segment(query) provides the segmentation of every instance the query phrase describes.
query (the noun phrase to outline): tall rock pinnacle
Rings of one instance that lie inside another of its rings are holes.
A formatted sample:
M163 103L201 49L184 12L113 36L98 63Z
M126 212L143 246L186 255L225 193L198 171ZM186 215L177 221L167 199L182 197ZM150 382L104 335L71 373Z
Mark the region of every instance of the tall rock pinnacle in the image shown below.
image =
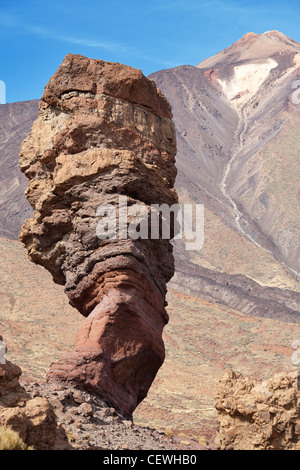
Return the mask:
M30 182L25 195L35 211L32 219L27 219L21 230L20 239L27 249L30 260L43 266L50 271L55 282L64 285L71 304L87 317L77 334L73 351L52 365L47 377L47 381L69 381L105 397L116 408L128 416L146 395L164 358L163 329L168 320L165 304L166 284L174 274L174 263L170 238L153 239L121 236L118 232L110 238L99 237L99 215L104 207L116 212L115 226L120 227L120 201L126 202L125 210L127 215L125 229L129 227L134 207L143 207L150 218L152 204L175 204L178 196L173 188L176 175L175 161L176 149L175 129L169 104L152 81L143 76L142 72L127 66L69 54L46 86L40 103L39 114L28 137L23 143L20 154L20 166Z

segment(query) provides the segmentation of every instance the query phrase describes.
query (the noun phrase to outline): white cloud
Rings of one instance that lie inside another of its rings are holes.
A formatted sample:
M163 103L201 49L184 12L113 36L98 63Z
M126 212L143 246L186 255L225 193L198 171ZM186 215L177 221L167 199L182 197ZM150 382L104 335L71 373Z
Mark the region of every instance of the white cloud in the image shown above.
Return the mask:
M168 60L146 54L138 47L126 44L109 41L103 41L99 39L64 34L47 27L33 24L27 24L20 20L19 18L0 8L0 25L10 29L15 30L20 34L29 34L53 40L89 48L106 50L119 55L124 55L135 58L135 59L144 60L156 65L170 68L178 65L178 63Z
M68 43L81 45L86 47L108 49L106 50L117 51L124 50L126 46L116 43L108 42L104 42L96 40L85 38L79 37L75 37L62 35L46 28L34 26L31 26L27 29L32 33L41 36L60 41L64 42L68 42Z

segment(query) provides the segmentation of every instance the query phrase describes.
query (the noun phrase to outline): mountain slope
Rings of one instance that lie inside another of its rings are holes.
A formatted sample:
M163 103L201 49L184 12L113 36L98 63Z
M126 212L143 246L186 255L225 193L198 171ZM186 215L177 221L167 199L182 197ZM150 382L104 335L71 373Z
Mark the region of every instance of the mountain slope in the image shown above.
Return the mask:
M0 105L0 234L12 239L16 239L25 218L32 214L32 210L24 195L24 192L27 186L27 181L24 175L20 171L18 163L18 157L21 144L29 132L32 124L38 113L38 100L14 103Z
M177 130L178 151L177 156L177 188L182 202L204 203L205 207L205 238L203 248L197 252L186 252L180 241L175 244L176 275L169 284L169 303L170 323L165 330L170 342L168 358L146 400L135 413L142 423L153 422L183 431L210 436L216 427L214 401L217 383L227 367L253 377L270 377L274 371L292 370L291 339L300 337L299 230L299 187L300 133L299 108L292 103L293 84L299 77L299 60L300 44L275 31L259 35L249 33L234 45L195 67L183 66L150 75L171 103Z
M237 226L240 232L246 234L252 240L271 250L292 269L299 271L300 266L299 227L297 219L299 209L298 190L300 169L299 162L299 111L292 103L291 99L293 82L300 76L300 44L273 30L262 35L248 34L230 48L209 60L210 77L218 76L212 82L216 88L220 88L238 117L238 125L235 133L236 139L230 159L226 166L220 185L221 190L233 209ZM206 60L196 67L205 72L208 64ZM285 143L276 153L279 142ZM284 217L277 218L281 212Z
M178 146L177 161L178 172L177 187L183 201L192 201L205 204L205 241L202 250L188 254L177 245L177 269L183 262L186 267L195 264L212 271L230 274L240 274L255 281L261 285L299 291L299 241L300 234L299 211L299 109L292 102L293 83L299 75L300 44L277 32L268 32L262 35L248 33L237 43L194 67L184 66L158 72L150 76L168 99L171 104L177 131ZM295 310L299 311L299 301Z

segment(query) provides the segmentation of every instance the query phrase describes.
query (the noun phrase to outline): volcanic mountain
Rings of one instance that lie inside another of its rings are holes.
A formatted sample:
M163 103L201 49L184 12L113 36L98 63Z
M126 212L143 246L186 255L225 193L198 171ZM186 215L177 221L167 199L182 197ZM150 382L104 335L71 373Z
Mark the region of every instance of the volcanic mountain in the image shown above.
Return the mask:
M190 253L188 257L191 263L187 262L187 254L182 252L178 255L177 271L192 271L199 277L200 292L204 290L204 276L220 280L226 272L226 283L251 292L252 284L247 281L252 279L261 286L299 291L300 250L299 243L300 232L299 215L299 125L300 121L299 106L293 103L293 95L300 72L300 44L274 30L263 34L248 33L236 43L213 57L202 62L196 66L182 66L152 74L153 79L171 103L177 130L178 151L177 156L178 175L176 184L183 200L205 204L205 242L201 251ZM274 297L268 289L268 316L277 315L271 304ZM274 290L276 300L285 303L279 290ZM247 304L241 310L249 313L251 302L249 298Z
M300 44L275 30L261 34L249 33L227 49L195 66L187 65L157 72L150 76L171 104L177 135L177 177L175 185L181 202L204 204L204 244L201 250L188 251L179 239L174 244L176 273L168 287L167 301L170 320L164 334L167 356L146 400L135 411L136 420L143 424L208 435L215 425L214 398L218 380L227 368L265 379L275 372L291 369L292 342L300 338L299 228L299 190L300 107L294 99L300 74ZM67 304L58 286L53 286L46 271L27 262L24 251L18 242L1 238L0 242L1 300L0 327L9 344L11 358L24 368L25 377L39 380L47 370L50 363L71 347L80 319ZM0 236L17 240L22 221L32 214L24 195L25 183L18 166L19 149L38 113L37 100L0 106L1 223ZM47 298L45 302L40 293L46 289ZM31 290L31 278L35 287Z

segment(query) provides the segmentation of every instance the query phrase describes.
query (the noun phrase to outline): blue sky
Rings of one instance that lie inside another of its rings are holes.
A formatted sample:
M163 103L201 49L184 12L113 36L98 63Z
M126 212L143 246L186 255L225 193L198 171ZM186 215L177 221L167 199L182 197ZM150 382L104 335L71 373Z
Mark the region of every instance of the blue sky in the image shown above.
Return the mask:
M194 65L231 45L247 32L261 33L275 29L300 42L300 1L234 0L156 0L145 2L134 0L124 1L112 0L0 0L0 48L1 52L0 79L6 83L6 102L22 101L41 97L45 85L55 72L67 53L74 53L114 62L120 62L141 69L145 75L159 70L186 64Z

